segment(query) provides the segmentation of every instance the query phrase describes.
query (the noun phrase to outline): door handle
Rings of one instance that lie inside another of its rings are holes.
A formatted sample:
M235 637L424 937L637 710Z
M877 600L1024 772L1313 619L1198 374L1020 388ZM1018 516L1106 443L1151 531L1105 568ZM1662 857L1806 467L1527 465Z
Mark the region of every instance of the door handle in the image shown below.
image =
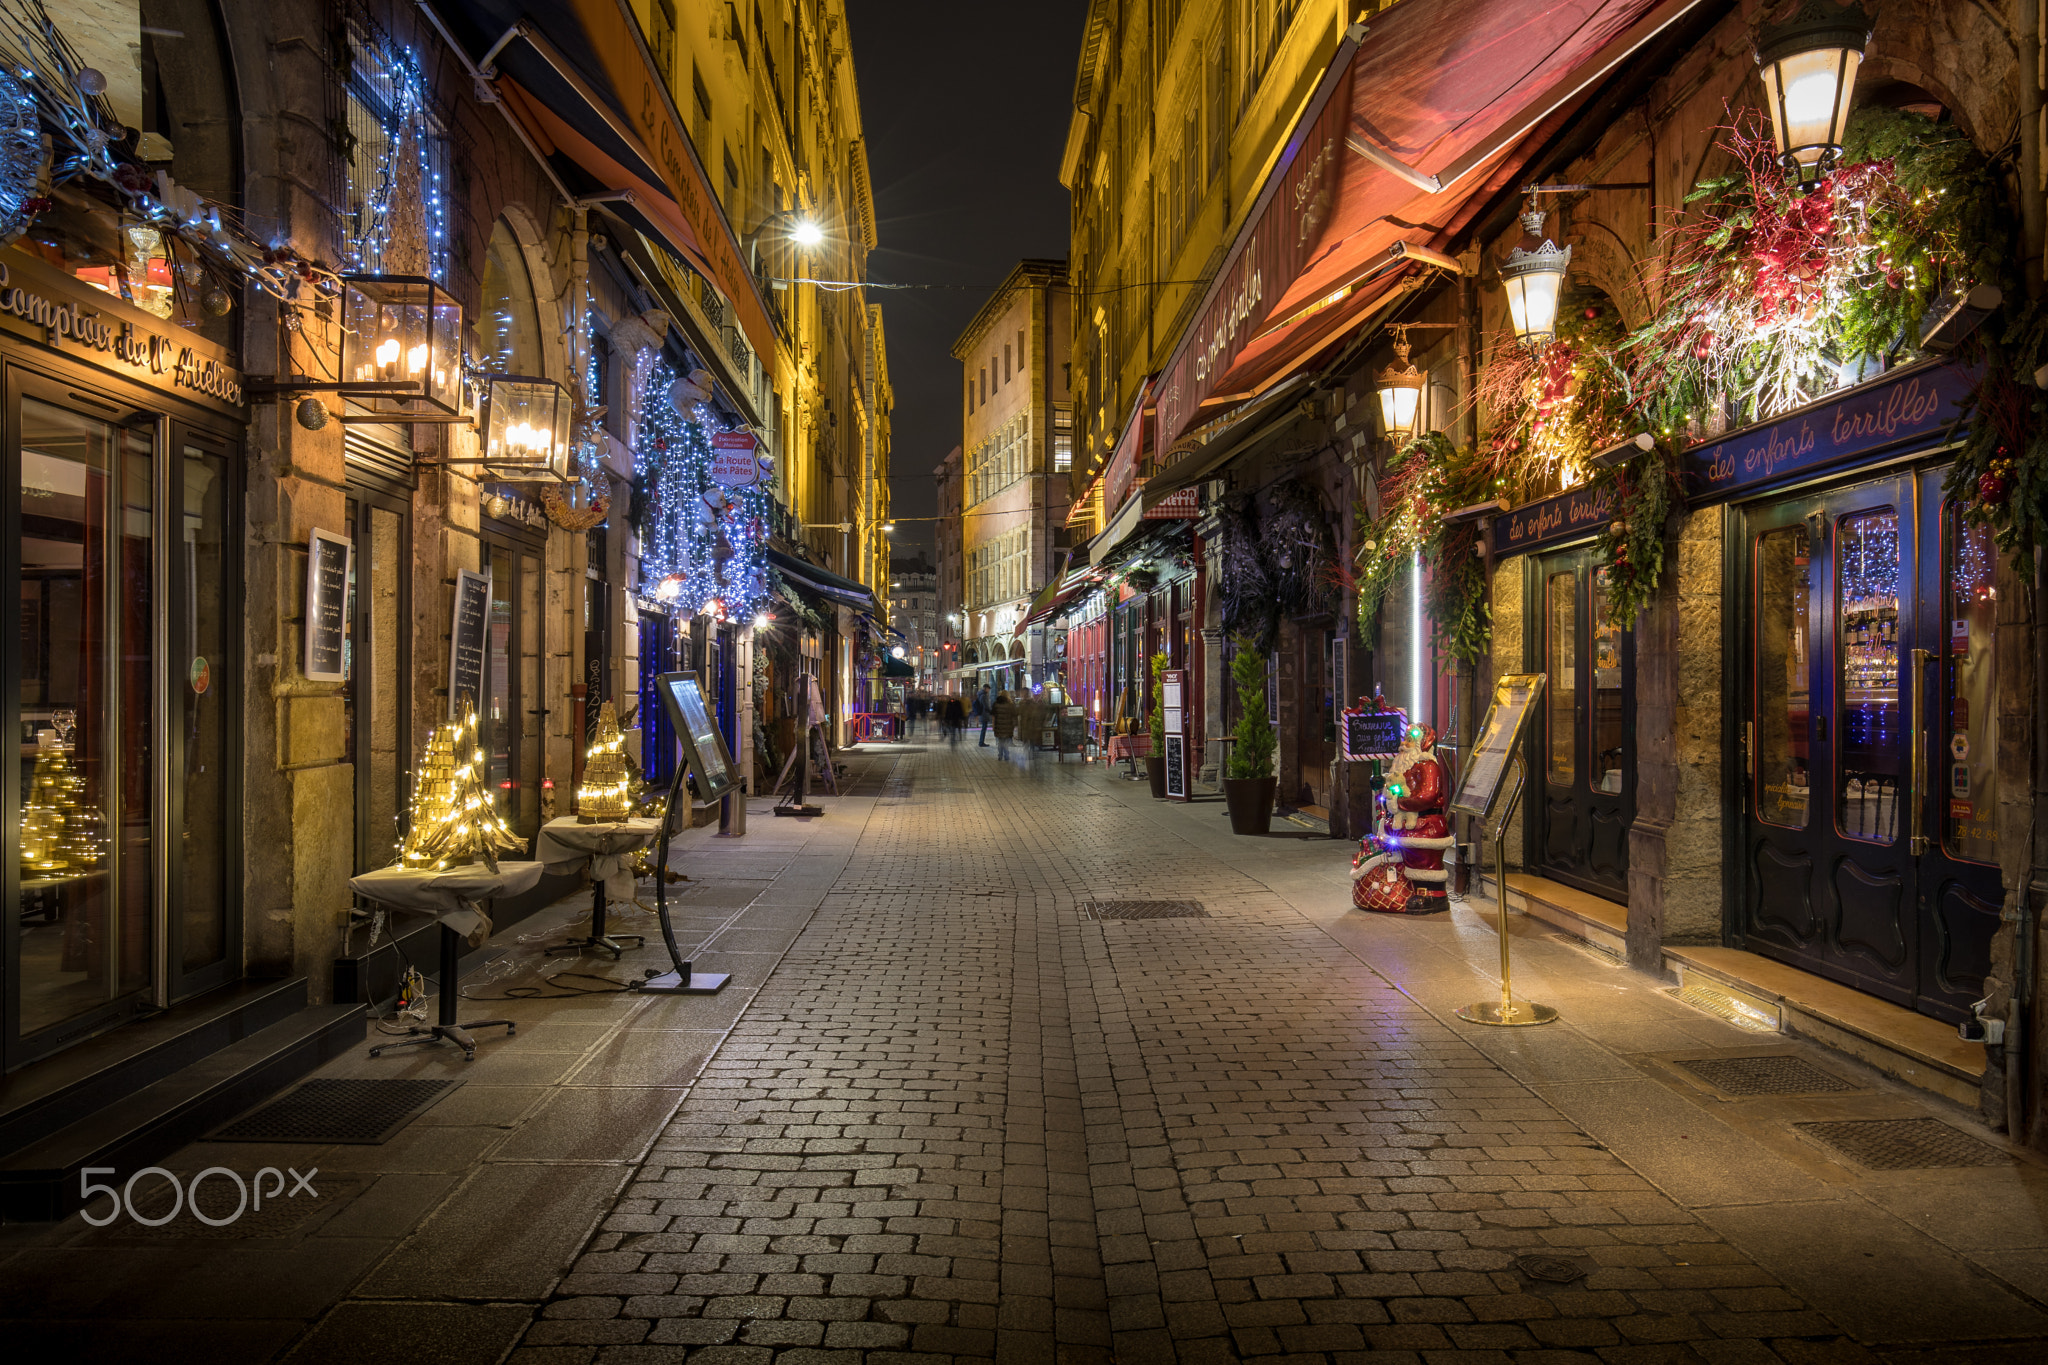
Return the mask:
M1935 657L1932 651L1915 647L1911 652L1913 668L1912 677L1911 723L1908 737L1912 754L1911 770L1912 784L1909 854L1916 857L1926 854L1930 842L1924 833L1926 750L1924 739L1924 665Z

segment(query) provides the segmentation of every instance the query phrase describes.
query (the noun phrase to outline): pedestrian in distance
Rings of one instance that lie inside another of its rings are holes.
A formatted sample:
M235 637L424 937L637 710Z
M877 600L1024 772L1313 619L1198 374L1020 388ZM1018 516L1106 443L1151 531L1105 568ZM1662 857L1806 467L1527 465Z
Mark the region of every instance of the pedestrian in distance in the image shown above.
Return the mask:
M992 718L992 703L990 689L987 685L983 685L976 695L976 713L980 720L980 733L978 747L986 747Z
M1008 743L1017 720L1017 708L1007 691L997 694L991 709L991 720L996 735L999 758L1007 758Z
M945 699L942 714L942 721L948 744L956 749L966 724L965 708L956 694Z

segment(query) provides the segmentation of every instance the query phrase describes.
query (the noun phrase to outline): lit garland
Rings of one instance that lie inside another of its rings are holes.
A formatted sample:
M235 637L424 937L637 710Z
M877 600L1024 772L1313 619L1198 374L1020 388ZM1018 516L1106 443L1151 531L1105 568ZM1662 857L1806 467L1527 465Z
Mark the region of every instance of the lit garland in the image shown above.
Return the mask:
M618 822L632 814L634 776L631 762L625 752L614 703L608 700L602 703L594 736L587 752L583 785L577 791L577 818L579 823Z
M364 203L362 217L345 236L345 257L350 268L379 274L391 229L391 208L401 186L400 163L409 143L416 162L428 275L439 280L445 277L446 207L424 76L416 53L409 47L393 48L380 43L372 52L373 65L351 80L368 88L366 93L381 97L382 109L375 111L384 139L376 166L369 173L370 185L359 184L353 158L349 164L351 200ZM351 57L362 49L350 42Z
M483 775L485 754L478 745L478 720L474 704L466 698L462 719L437 726L422 757L410 828L402 847L401 864L406 867L437 870L482 860L495 874L498 850L524 849L526 843L511 831L497 812L494 796Z
M712 451L707 430L709 409L697 403L688 419L676 410L669 394L678 376L665 364L656 364L643 387L635 436L635 468L644 502L639 519L643 529L642 568L655 597L693 615L705 613L746 621L771 597L765 548L772 504L769 494L758 484L728 491L710 478Z

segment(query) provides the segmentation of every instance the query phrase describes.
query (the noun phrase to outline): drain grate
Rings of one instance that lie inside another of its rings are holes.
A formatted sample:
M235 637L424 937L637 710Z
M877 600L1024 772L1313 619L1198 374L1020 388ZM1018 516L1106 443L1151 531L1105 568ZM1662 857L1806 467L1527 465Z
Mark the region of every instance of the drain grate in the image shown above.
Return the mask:
M1532 1279L1554 1283L1570 1283L1585 1276L1588 1268L1582 1263L1570 1258L1546 1254L1532 1253L1516 1257L1514 1264L1524 1275Z
M424 1079L312 1079L211 1133L208 1140L249 1142L382 1144L460 1085L461 1081Z
M1696 983L1689 983L1673 993L1679 1000L1733 1024L1743 1030L1760 1033L1779 1033L1777 1020L1749 1003L1723 991Z
M1859 1088L1795 1056L1787 1055L1709 1058L1680 1060L1679 1065L1726 1094L1738 1096L1795 1095L1848 1092Z
M1935 1118L1882 1120L1853 1120L1801 1123L1793 1126L1862 1166L1875 1170L1896 1170L1996 1166L2011 1164L2011 1158L1996 1148Z
M1189 900L1101 900L1080 902L1077 907L1084 919L1094 921L1181 918L1206 918L1210 917L1200 902Z

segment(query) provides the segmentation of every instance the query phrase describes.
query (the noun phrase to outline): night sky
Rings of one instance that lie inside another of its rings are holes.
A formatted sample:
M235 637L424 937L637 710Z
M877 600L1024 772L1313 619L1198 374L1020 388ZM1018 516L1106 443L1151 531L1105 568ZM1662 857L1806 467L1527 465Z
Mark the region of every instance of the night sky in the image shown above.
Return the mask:
M1022 257L1063 258L1068 252L1068 198L1056 175L1069 120L1086 0L1036 0L1028 7L886 0L846 0L876 205L879 248L868 259L872 281L975 285L979 288L873 291L883 308L890 372L896 395L892 453L892 504L904 553L934 543L932 523L901 519L934 515L937 503L931 471L960 438L959 369L949 347L993 289Z

